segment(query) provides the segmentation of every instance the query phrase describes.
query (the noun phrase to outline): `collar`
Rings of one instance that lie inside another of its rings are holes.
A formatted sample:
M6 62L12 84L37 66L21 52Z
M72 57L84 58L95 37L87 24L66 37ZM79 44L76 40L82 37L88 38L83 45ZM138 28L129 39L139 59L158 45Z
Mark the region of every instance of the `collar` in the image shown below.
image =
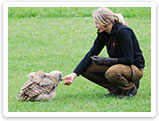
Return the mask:
M113 26L111 31L111 35L113 35L117 32L118 28L118 24L115 20L115 22Z
M128 26L124 25L123 25L119 23L115 20L115 22L113 26L111 31L111 35L113 35L120 31L122 29L130 29Z

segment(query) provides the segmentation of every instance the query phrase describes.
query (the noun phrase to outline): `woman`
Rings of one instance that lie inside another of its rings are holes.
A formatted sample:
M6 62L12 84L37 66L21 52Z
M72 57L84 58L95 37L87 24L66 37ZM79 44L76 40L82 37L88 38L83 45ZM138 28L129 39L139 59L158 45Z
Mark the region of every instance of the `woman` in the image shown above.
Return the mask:
M139 87L139 81L142 77L145 64L144 58L137 39L132 29L129 28L124 21L123 15L119 14L115 14L110 10L107 8L99 8L93 13L94 21L98 30L97 34L97 38L95 39L94 44L93 46L85 56L74 70L73 73L69 74L62 79L67 81L63 84L68 85L72 84L77 76L81 75L91 81L109 90L108 96L113 94L118 95L120 94L120 98L122 98L136 95L138 87ZM103 57L97 56L102 50L106 45L109 57Z

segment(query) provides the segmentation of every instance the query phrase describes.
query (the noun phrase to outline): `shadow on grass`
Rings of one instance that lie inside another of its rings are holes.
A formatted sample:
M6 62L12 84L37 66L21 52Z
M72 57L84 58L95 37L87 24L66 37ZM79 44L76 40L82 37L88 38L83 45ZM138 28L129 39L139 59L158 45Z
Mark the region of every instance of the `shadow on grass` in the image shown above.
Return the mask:
M99 99L97 100L103 99L104 99L104 100L109 98L114 99L119 99L119 97L114 95L111 96L107 95L105 94L107 93L99 92L92 92L90 93L86 92L88 93L82 92L78 93L66 93L62 95L63 96L57 95L58 96L54 99L57 100L62 100L60 101L67 100L74 100L72 99L79 100L92 100Z

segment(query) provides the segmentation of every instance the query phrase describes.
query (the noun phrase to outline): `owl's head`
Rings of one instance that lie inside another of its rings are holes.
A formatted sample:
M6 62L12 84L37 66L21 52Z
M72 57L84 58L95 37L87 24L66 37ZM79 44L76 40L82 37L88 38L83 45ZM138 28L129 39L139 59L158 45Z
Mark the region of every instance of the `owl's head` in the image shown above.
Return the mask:
M58 82L62 81L62 72L58 71L54 71L50 72L50 75L54 77Z

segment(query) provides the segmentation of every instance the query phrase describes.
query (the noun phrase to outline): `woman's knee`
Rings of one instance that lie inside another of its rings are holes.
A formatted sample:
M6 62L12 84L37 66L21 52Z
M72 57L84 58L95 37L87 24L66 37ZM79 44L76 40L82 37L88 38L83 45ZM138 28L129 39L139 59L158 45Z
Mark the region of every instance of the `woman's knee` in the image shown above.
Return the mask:
M105 74L105 78L109 80L109 81L114 80L118 80L116 79L120 78L121 74L120 73L119 67L120 69L119 65L120 67L119 63L118 65L111 66L106 72Z
M141 79L143 75L143 70L141 70L134 65L131 66L133 73L132 71L133 74L132 81L136 82L137 81Z
M111 67L107 70L105 74L105 78L107 78L109 80L114 79L118 79L122 78L126 79L130 81L133 81L134 82L139 80L139 78L140 80L143 74L143 72L138 69L135 65L132 65L130 69L130 66L125 65L121 64L116 64L118 65L115 65ZM132 67L132 71L131 69Z

